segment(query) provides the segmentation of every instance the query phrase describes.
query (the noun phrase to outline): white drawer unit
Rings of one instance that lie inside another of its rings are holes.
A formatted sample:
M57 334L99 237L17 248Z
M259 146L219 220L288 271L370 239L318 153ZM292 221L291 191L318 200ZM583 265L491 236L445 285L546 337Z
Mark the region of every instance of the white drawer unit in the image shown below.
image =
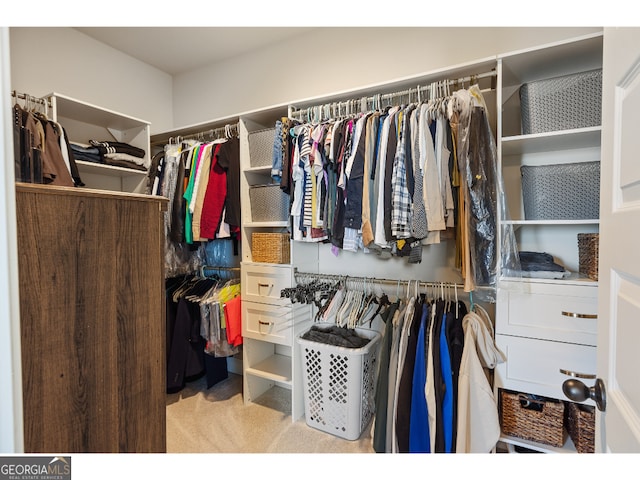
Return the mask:
M587 385L592 385L596 377L597 313L597 283L522 282L502 280L498 289L496 307L496 345L505 354L506 360L495 368L495 389L497 393L502 389L568 401L562 389L563 383L570 378L578 378ZM550 450L548 446L529 441L525 446L542 451L576 451L569 439L563 448ZM510 436L501 439L508 443L521 441ZM591 399L584 404L596 405Z
M245 301L242 305L243 331L243 337L247 337L279 344L291 346L293 341L293 313L291 307L287 307L264 304Z
M595 346L597 331L597 288L593 286L545 284L540 283L502 282L497 296L496 317L496 334L502 334Z
M573 376L583 379L586 384L591 385L596 374L596 347L504 335L497 334L496 339L497 347L506 355L506 361L496 367L496 387L563 400L568 400L562 391L562 383ZM587 404L595 405L590 399Z
M253 302L277 305L290 305L290 300L286 298L281 298L281 290L292 286L292 271L290 266L286 265L281 267L272 265L266 266L255 264L247 264L242 268L243 276L242 282L243 294L243 300Z

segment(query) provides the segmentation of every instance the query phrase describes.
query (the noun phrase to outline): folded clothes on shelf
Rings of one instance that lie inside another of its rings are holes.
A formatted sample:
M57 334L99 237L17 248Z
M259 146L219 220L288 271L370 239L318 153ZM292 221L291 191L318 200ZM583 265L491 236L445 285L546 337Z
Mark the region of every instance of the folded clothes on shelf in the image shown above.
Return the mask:
M571 274L565 267L555 262L553 256L544 252L519 251L519 255L521 270L520 274L524 277L533 278L539 278L556 279L565 278Z

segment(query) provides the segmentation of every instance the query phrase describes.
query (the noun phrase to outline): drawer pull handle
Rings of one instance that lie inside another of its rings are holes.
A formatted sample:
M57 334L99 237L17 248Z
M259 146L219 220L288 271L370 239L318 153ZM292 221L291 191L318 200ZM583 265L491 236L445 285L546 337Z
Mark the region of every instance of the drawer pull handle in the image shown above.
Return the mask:
M260 320L257 322L261 325L268 326L274 325L274 322L265 322L261 320Z
M271 284L263 283L258 283L258 287L270 288L274 285Z
M591 319L596 319L598 318L597 314L584 314L576 313L572 312L562 311L562 315L564 316L576 318Z
M594 379L598 377L594 374L587 374L575 372L563 369L559 369L560 373L564 374L565 375L577 378L590 379Z

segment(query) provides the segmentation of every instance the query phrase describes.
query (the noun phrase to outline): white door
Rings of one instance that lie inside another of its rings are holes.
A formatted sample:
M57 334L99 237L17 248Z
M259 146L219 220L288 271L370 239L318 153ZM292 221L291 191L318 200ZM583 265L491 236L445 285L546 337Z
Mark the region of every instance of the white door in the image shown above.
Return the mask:
M602 452L640 452L640 384L638 373L640 366L640 56L640 28L604 28L604 42L601 183L599 290L598 377L602 379L606 388L606 410L596 415L596 450Z
M0 27L0 453L22 453L24 449L23 433L22 386L19 310L17 247L13 149L13 131L11 119L9 43L9 27Z

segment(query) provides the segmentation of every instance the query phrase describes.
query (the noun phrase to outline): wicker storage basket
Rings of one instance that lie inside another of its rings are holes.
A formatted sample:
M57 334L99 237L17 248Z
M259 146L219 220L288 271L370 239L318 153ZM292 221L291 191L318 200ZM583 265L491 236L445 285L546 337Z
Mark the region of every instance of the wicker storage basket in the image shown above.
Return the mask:
M541 400L532 398L525 394L502 390L501 395L501 411L500 420L503 434L557 447L563 447L565 438L563 426L564 414L564 402L558 400L546 399Z
M595 407L571 402L567 402L565 413L565 424L568 432L575 446L578 453L595 453Z
M283 192L280 188L279 184L269 184L265 185L253 186L249 188L249 192L251 208L251 218L253 222L276 221L288 221L289 217L289 195Z
M271 166L273 162L273 152L275 136L275 128L270 128L253 132L248 135L249 142L250 164L251 167L264 167Z
M596 126L601 125L602 70L598 69L523 84L519 91L521 106L522 128L522 134L531 134Z
M521 167L522 190L525 220L566 220L595 219L599 218L600 186L600 161L544 165L536 166L526 165Z
M290 261L290 235L287 233L257 233L252 233L252 260L256 262L282 264L288 264Z
M599 233L581 233L577 235L579 258L579 273L593 280L598 280L599 243Z

